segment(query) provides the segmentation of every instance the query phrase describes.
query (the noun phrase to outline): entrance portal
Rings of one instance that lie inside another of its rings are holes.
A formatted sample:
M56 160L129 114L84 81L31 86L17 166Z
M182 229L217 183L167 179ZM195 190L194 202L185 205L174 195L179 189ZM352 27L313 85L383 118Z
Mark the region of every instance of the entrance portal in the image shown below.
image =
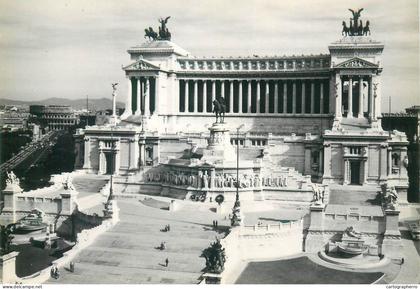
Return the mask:
M349 183L355 185L359 185L361 184L360 177L360 170L361 162L359 161L350 161L350 177L351 183Z
M107 152L106 154L105 152L106 162L106 174L113 174L115 170L115 165L114 167L115 161L115 154L111 152Z

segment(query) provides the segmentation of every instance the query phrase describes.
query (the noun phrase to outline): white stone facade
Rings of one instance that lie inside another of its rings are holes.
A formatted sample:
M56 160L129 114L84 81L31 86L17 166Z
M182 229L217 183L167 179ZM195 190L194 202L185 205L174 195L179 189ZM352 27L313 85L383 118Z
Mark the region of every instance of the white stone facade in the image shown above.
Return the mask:
M255 57L197 58L170 41L152 41L130 48L128 52L133 63L123 68L127 76L128 94L125 98L126 110L116 126L88 127L82 132L78 143L79 163L86 170L101 174L111 173L110 162L115 164L114 172L122 175L135 173L146 167L152 167L183 155L185 151L194 147L206 147L209 136L208 130L214 122L212 102L216 97L224 96L227 108L225 123L231 134L231 143L240 145L241 151L256 157L264 152L274 166L292 168L304 175L311 175L313 180L329 183L362 185L369 184L378 184L391 180L403 191L407 184L407 169L400 164L405 157L407 141L397 133L389 134L382 130L380 120L382 53L384 45L366 36L347 36L329 45L329 55ZM234 134L235 128L244 125L239 135ZM392 155L401 161L392 165Z

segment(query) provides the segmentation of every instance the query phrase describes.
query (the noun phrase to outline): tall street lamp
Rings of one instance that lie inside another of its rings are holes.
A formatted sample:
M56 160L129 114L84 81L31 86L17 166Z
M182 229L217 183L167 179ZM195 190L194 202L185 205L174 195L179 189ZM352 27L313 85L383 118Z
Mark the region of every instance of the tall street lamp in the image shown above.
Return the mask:
M240 182L239 181L239 142L240 144L239 137L239 130L244 127L244 123L236 129L237 131L237 152L236 173L236 196L234 205L232 210L233 212L231 220L231 226L239 226L241 225L243 220L242 215L240 210L239 189Z

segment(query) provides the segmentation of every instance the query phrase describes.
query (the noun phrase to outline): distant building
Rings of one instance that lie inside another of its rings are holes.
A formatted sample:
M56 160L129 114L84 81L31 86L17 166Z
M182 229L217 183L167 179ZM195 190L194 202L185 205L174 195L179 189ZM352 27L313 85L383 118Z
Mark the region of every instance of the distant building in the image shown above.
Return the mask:
M0 115L0 127L1 127L3 131L13 131L25 129L27 128L27 123L29 114L23 112L21 113L14 110L8 110L10 111L1 112Z
M78 123L78 118L75 112L72 107L68 106L54 105L45 106L41 105L30 105L30 114L33 116L32 121L39 124L44 128L48 128L50 130L68 130L74 128Z
M87 126L91 125L95 125L96 123L96 114L94 113L85 113L78 114L79 120L78 128L84 128Z
M107 109L105 110L101 110L96 112L96 122L93 124L100 125L108 124L111 116L112 116L112 109ZM117 108L116 113L117 111L117 116L121 116L123 113L125 109L123 108ZM89 124L92 125L92 123Z
M409 188L408 193L408 199L411 201L420 201L420 191L419 187L420 181L420 138L419 140L420 132L420 104L406 109L406 113L382 113L382 123L383 129L389 131L396 130L401 131L406 133L409 142L408 149L408 158L410 161L408 164Z

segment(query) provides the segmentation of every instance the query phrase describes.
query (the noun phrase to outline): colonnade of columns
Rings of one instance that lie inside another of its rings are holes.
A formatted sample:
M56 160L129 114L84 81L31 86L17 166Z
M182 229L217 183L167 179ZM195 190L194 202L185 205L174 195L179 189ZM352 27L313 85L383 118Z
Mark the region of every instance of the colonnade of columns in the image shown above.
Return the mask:
M372 120L376 120L380 114L379 99L376 89L377 91L378 80L375 75L342 75L336 74L335 78L336 94L335 112L337 117L341 118L343 115L349 118L364 118L365 116L364 112L367 111L367 117ZM347 86L347 96L344 92Z
M284 80L272 79L213 79L209 80L203 79L184 79L180 81L179 100L179 112L191 113L206 112L212 112L212 103L218 95L226 99L227 113L282 113L301 114L305 113L314 114L320 114L329 113L328 105L324 103L329 101L329 88L326 79L282 79Z
M139 115L149 116L152 114L157 112L158 106L158 94L157 90L158 86L157 84L158 78L152 77L130 77L128 80L128 94L127 105L131 110L132 114Z

